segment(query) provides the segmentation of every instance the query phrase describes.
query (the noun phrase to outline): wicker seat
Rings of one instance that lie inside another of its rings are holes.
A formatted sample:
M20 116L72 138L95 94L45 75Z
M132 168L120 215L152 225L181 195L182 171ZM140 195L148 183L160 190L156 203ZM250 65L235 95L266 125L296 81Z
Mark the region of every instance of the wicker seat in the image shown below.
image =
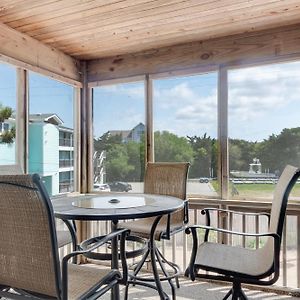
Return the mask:
M210 226L210 211L216 210L225 213L256 215L261 214L239 212L213 208L204 209L201 213L206 214L207 220L207 226L196 225L187 228L185 232L193 234L193 248L190 263L186 275L190 275L191 279L195 281L195 277L228 281L233 283L232 289L226 294L225 299L232 295L232 299L248 299L241 288L241 283L246 283L262 285L270 285L276 282L279 276L280 245L289 193L300 175L300 169L288 165L284 170L276 186L272 204L271 214L261 213L269 216L269 229L267 233L251 234L231 231ZM211 231L215 231L243 236L262 237L266 237L266 242L261 248L253 250L240 247L208 242L208 236ZM197 232L198 227L205 230L204 242L198 245ZM201 270L210 271L218 274L216 275L198 272Z
M35 175L0 175L0 218L2 226L0 228L0 284L1 288L0 297L15 299L20 299L20 295L30 299L44 298L59 299L88 299L92 296L96 298L102 295L112 287L120 282L127 282L127 272L125 255L121 255L124 276L117 270L93 268L88 266L69 264L70 259L93 250L119 235L121 253L125 253L125 237L127 230L121 229L106 236L93 245L88 250L72 252L65 256L60 264L58 253L58 243L52 206L51 202L39 176Z
M134 281L136 279L143 280L143 278L137 276L148 256L152 244L149 240L154 239L158 241L162 239L170 239L171 235L183 230L185 225L188 221L188 209L186 197L186 186L189 163L148 163L146 169L144 183L144 192L148 194L157 194L177 197L183 200L186 204L184 209L167 216L163 216L155 229L153 238L151 235L151 230L155 221L155 217L122 223L122 227L130 230L132 235L136 235L148 239L148 248L141 260L137 265L131 277ZM159 250L155 246L155 254L165 276L160 278L161 281L168 280L172 290L173 299L175 296L175 288L172 280L174 277L179 288L178 278L179 272L179 267L175 264L167 261ZM163 265L163 263L168 264L173 270L173 274L170 274ZM148 277L146 280L151 281Z

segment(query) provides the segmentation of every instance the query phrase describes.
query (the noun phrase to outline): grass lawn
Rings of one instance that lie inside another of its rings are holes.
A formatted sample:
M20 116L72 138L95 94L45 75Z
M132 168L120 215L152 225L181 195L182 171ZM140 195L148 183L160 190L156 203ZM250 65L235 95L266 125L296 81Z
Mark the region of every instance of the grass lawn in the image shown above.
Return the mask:
M262 197L271 198L273 194L275 188L275 184L236 184L232 185L230 182L230 193L231 191L233 197L236 198L253 198L257 197L262 198ZM291 193L291 197L300 197L300 184L296 184L293 189ZM238 194L233 193L237 190Z
M232 199L240 199L267 198L272 198L274 190L276 185L274 184L246 184L248 183L240 184L234 184L230 183L229 186L229 192L231 196ZM300 199L300 183L297 183L294 187L291 193L291 197L299 197ZM218 184L216 180L215 180L211 182L212 185L217 192L218 189Z

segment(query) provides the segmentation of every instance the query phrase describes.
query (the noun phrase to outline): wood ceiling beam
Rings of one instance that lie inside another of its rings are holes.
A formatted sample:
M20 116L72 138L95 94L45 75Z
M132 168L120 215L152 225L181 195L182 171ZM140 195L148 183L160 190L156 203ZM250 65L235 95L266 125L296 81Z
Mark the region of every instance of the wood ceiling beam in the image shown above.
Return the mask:
M80 85L80 81L79 62L73 58L54 48L46 45L5 25L0 23L0 59L14 63L24 68L57 78L59 80L75 85Z
M88 61L88 82L94 82L147 74L174 72L186 69L195 69L199 68L206 69L216 69L221 65L238 65L254 63L260 63L300 57L300 24L287 26L274 29L230 36L205 41L193 42L170 47L165 47L132 54L116 56L102 59Z

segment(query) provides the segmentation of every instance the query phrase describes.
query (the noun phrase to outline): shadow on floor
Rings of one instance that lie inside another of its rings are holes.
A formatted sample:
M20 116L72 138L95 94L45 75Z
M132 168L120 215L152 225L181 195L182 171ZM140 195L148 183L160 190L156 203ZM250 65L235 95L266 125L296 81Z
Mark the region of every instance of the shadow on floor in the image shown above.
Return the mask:
M230 288L230 285L220 285L204 282L198 281L192 282L186 279L180 279L181 288L176 290L176 300L219 300L223 299L223 298ZM129 300L159 300L159 296L155 290L150 289L140 286L130 286L129 291ZM274 293L268 293L259 291L244 289L249 299L264 300L279 300L283 299L294 300L299 300L300 298L293 297L286 295L278 295ZM170 290L167 285L164 284L164 289L170 296ZM102 299L108 300L110 299L110 295L106 294ZM121 299L123 299L123 294L122 292L123 288L121 288Z

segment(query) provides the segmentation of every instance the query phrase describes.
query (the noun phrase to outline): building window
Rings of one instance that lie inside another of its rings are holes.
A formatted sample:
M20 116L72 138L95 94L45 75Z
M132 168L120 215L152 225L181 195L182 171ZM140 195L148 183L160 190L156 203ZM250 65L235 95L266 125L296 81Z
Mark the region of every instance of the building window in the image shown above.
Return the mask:
M144 157L145 147L144 135L145 127L145 109L144 82L137 82L135 83L120 84L100 87L94 89L93 110L94 146L94 189L100 191L129 192L127 191L143 192Z
M74 101L73 96L74 92L72 87L54 80L31 72L29 76L29 106L30 110L29 115L29 173L37 173L41 176L50 195L56 195L60 193L70 192L74 191L74 182L73 178L74 166L74 154L73 133L74 129L73 106Z
M287 164L299 165L300 157L300 125L299 121L300 99L299 93L300 79L300 62L293 62L232 70L228 72L229 94L229 147L230 197L237 199L272 199L272 194L279 176ZM300 189L297 183L292 192L293 197L300 197Z
M153 107L154 143L155 157L155 161L160 162L190 162L191 165L189 173L187 189L188 194L217 197L219 189L217 182L217 77L217 73L209 73L200 75L154 80L153 86L154 92Z

